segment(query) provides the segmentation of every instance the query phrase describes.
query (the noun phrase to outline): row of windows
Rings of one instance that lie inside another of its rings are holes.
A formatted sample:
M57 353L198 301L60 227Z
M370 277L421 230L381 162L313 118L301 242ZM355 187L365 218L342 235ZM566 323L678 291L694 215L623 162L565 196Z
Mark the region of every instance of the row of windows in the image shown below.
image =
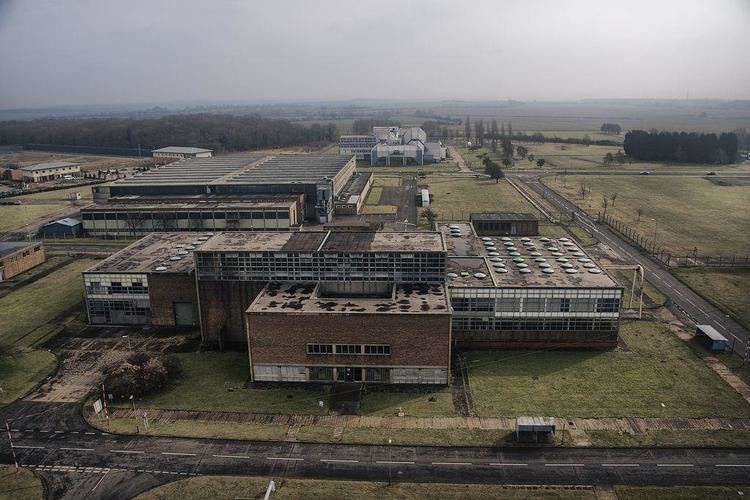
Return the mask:
M100 295L104 294L109 295L119 294L138 295L144 295L148 294L148 286L140 282L133 282L129 285L123 285L122 283L113 281L109 286L98 282L90 282L86 287L86 291L87 295Z
M390 355L390 345L368 344L332 344L312 343L307 345L307 354L329 354L352 355Z
M122 221L153 220L209 220L216 219L239 220L247 220L251 219L258 220L289 219L289 211L264 211L242 212L216 212L206 211L204 212L82 212L82 220L109 220L113 221L118 220Z
M336 380L342 382L361 381L386 383L390 381L390 368L372 368L350 367L343 368L323 367L309 367L309 381L324 382L328 382Z
M1 259L7 263L14 262L24 257L28 257L33 253L35 253L41 250L41 245L35 245L32 250L23 250L21 255L12 255L3 259Z
M609 319L581 318L519 319L473 318L454 317L452 321L453 329L457 331L475 331L479 330L488 331L616 331L618 327L618 321Z
M531 297L520 298L512 297L495 298L487 297L453 297L451 301L454 311L473 312L593 312L602 313L619 311L620 298L553 298Z

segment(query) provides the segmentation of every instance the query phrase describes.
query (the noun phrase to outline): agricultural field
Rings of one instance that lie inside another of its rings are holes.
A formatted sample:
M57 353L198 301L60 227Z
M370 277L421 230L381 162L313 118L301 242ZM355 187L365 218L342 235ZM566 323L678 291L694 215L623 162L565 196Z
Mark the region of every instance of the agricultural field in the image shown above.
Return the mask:
M626 351L602 352L518 351L514 352L473 351L466 354L470 385L474 399L475 409L479 416L554 415L570 417L689 417L750 416L750 406L663 324L644 321L624 321L620 333L627 347ZM704 397L709 392L712 398Z
M719 185L706 179L694 177L622 176L584 176L568 175L545 178L545 183L592 215L603 212L603 197L608 196L607 214L618 219L651 240L656 236L657 245L674 255L683 256L690 254L697 248L698 255L746 255L748 251L748 239L747 232L750 227L750 185ZM588 191L584 200L581 195L581 187L584 183ZM615 202L611 203L611 195L616 192ZM642 210L639 222L638 209Z
M744 326L750 329L750 268L695 268L679 268L672 271L674 275L693 289L733 317Z

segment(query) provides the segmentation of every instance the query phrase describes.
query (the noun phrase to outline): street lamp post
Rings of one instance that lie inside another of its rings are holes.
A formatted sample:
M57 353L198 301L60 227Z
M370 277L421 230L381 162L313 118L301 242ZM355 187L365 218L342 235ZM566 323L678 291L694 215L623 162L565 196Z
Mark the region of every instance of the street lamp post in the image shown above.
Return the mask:
M16 471L17 472L19 472L19 466L16 455L9 423L9 422L6 418L5 423L5 425L9 441L11 451L13 458Z
M128 350L132 350L131 348L131 344L129 335L123 335L122 338L127 340L128 348Z
M388 479L388 485L391 486L392 484L392 449L391 444L392 446L392 440L388 438L389 452L389 457L388 472L389 472Z

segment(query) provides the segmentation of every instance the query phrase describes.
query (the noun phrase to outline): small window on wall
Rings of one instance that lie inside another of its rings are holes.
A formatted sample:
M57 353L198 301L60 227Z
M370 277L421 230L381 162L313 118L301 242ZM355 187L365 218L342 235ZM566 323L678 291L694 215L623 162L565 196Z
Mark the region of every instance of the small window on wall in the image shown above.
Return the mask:
M358 344L340 344L336 346L336 354L344 354L348 355L361 354L362 352L362 346Z
M368 355L390 355L390 345L364 345L364 353Z
M333 344L307 344L307 354L333 354Z

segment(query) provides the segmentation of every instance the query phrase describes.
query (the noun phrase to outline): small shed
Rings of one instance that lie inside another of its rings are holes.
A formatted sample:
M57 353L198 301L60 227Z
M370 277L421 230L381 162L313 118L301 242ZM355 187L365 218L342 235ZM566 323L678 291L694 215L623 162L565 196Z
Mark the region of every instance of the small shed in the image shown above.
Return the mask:
M709 325L696 325L696 329L695 336L704 346L712 352L723 352L726 348L727 342L727 338L720 334L716 329Z
M72 218L64 218L48 223L42 227L42 235L45 237L74 237L79 235L82 231L82 224L81 220Z
M534 442L538 442L540 437L547 441L551 436L554 436L556 429L555 417L542 417L520 416L516 417L515 432L517 441L533 439Z
M487 212L483 213L474 213L470 214L470 221L474 228L477 235L482 236L535 236L539 234L538 225L538 218L532 214L526 213L494 213Z

